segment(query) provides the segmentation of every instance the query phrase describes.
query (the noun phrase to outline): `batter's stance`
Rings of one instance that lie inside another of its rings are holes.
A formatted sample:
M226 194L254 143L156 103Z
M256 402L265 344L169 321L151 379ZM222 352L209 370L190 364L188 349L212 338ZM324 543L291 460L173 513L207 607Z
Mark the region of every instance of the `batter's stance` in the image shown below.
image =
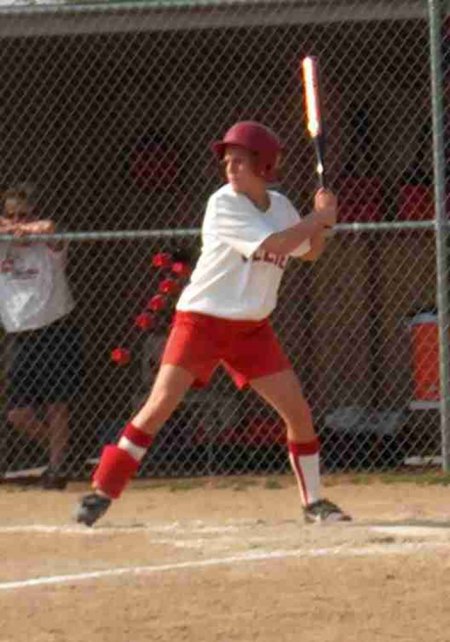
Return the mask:
M137 471L141 461L158 431L176 408L192 385L205 386L218 364L224 366L239 388L249 385L279 414L286 424L289 458L298 483L305 521L312 522L345 521L351 519L339 507L320 496L319 443L313 426L310 408L303 395L299 381L270 324L269 317L276 305L279 286L288 258L292 256L308 261L314 260L323 252L327 228L336 224L337 200L331 192L322 189L315 193L313 211L302 219L287 197L267 187L276 178L282 147L278 137L268 128L257 122L239 122L229 129L222 140L213 143L213 150L224 166L227 182L209 198L203 223L201 254L189 283L180 296L173 324L153 387L147 400L123 431L117 444L105 446L93 478L93 491L82 498L76 513L77 521L90 526L104 514L113 500L119 497L130 479Z

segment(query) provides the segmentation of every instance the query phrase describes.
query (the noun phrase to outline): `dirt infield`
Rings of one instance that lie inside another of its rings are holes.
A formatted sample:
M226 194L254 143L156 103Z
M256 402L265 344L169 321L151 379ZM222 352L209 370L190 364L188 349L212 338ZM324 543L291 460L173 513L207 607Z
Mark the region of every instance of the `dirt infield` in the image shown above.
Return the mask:
M450 641L450 491L443 485L424 486L411 483L388 484L377 482L356 484L344 479L328 481L326 495L354 514L353 524L321 527L304 525L300 519L297 492L291 477L136 482L94 529L81 528L71 521L72 506L87 486L75 483L63 492L0 486L0 642L70 642L74 641L107 642L273 642L278 641L327 642Z

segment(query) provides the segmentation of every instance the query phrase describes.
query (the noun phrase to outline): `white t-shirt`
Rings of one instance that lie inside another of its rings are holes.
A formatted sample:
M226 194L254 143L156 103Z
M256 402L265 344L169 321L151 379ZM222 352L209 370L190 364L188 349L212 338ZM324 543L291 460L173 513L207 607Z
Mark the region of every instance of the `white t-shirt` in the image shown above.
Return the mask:
M48 325L69 313L75 305L65 275L65 269L67 250L56 251L44 243L39 242L28 245L20 245L16 242L0 242L0 318L6 332L19 332L41 328Z
M275 191L269 191L270 207L264 212L259 210L246 195L234 192L230 185L226 184L212 195L208 202L202 228L202 248L200 256L189 283L182 293L177 304L177 310L197 312L228 319L238 319L259 320L269 316L276 306L278 289L289 257L258 250L264 240L274 233L296 225L300 220L300 216L287 197ZM305 241L290 255L299 257L310 250L310 241Z

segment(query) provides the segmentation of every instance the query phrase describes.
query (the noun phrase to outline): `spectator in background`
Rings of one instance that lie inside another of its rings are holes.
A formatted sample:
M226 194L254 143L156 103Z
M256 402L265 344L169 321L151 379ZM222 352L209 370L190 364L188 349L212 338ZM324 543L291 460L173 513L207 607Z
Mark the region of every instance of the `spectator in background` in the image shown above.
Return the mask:
M74 303L65 275L67 244L60 241L29 241L21 237L30 234L52 234L57 229L52 219L39 219L31 205L27 189L19 187L7 190L3 196L3 212L0 216L0 233L13 235L10 242L0 242L0 318L6 332L8 345L7 386L7 420L19 431L44 444L49 453L49 463L41 478L42 485L46 488L64 489L67 480L64 466L69 444L69 404L79 392L81 380L81 347L80 336L70 319Z

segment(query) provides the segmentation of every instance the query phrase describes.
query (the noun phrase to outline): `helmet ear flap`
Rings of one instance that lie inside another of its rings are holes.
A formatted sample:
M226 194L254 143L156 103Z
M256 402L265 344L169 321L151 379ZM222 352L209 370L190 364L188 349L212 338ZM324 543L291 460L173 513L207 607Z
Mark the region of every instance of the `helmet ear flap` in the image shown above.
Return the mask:
M261 163L259 169L258 174L266 180L270 181L274 181L278 175L280 168L282 164L282 154L280 150L273 158L273 160L267 161L265 163Z

